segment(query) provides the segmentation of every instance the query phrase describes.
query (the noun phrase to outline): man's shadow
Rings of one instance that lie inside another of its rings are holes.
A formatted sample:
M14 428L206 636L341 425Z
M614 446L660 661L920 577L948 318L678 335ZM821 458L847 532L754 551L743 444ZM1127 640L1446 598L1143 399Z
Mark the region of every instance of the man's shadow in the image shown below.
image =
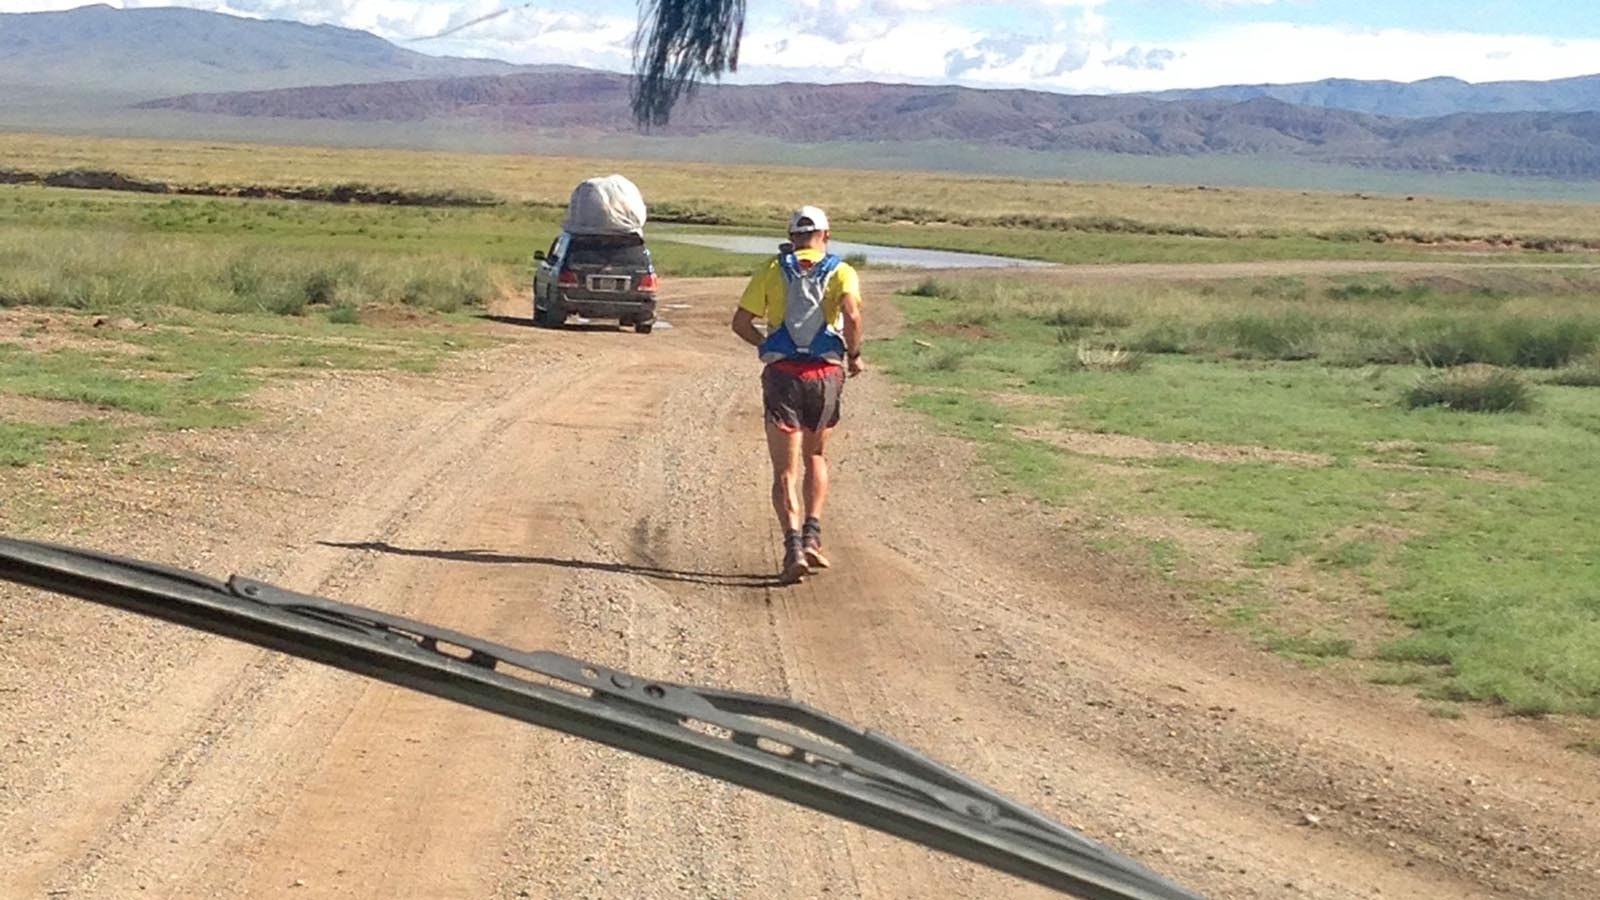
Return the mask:
M779 587L782 583L777 575L765 575L687 571L652 566L535 556L508 555L485 550L452 550L398 547L386 542L353 542L317 541L324 546L354 550L364 550L395 555L484 564L509 564L536 565L634 575L661 580L712 586L743 588Z

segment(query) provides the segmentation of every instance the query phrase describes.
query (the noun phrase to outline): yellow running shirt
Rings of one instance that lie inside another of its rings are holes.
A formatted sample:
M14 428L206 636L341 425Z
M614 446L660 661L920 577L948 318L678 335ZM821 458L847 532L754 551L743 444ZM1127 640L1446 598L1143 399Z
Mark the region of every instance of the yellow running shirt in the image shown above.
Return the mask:
M786 297L786 285L778 261L774 258L752 278L739 303L739 307L755 316L766 320L769 332L783 325ZM841 262L828 283L823 303L823 313L829 329L843 333L842 297L846 294L860 295L859 275L849 264ZM804 271L824 258L823 251L813 248L796 250L795 255Z

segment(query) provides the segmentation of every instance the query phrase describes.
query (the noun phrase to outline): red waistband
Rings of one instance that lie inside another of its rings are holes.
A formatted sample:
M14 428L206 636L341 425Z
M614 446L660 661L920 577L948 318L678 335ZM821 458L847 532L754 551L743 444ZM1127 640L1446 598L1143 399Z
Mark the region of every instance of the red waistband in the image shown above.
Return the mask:
M794 359L790 360L779 360L768 364L771 368L785 374L805 379L826 377L831 371L837 368L838 364L827 360L809 359Z

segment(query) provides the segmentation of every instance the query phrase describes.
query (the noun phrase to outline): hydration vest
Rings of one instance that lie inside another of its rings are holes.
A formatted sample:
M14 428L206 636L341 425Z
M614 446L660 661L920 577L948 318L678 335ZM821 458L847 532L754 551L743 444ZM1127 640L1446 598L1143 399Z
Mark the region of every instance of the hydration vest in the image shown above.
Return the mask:
M842 260L833 254L826 254L808 270L804 270L793 249L783 249L776 259L785 284L785 303L782 323L770 333L758 349L761 361L768 363L783 360L816 360L842 364L846 354L846 346L842 335L828 323L824 310L824 302L829 282Z

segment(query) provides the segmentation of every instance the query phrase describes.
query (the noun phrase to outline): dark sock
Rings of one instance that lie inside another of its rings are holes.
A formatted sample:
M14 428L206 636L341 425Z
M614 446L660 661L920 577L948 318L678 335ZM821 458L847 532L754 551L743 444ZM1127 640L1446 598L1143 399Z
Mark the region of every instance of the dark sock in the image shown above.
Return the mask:
M822 528L820 520L814 517L808 517L804 523L803 532L804 538L813 539L819 544L821 536Z
M786 548L790 548L799 547L802 542L802 535L800 531L790 530L786 530L784 538L784 544Z

